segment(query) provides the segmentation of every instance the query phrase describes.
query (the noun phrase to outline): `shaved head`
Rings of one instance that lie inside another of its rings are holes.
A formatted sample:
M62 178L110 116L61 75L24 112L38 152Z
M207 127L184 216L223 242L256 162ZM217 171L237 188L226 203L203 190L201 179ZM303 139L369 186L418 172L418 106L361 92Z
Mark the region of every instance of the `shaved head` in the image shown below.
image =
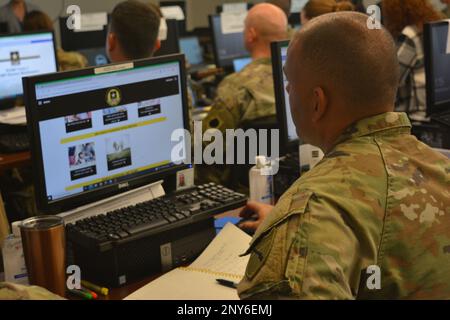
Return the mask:
M316 135L326 136L331 134L323 131L334 129L338 131L338 127L345 127L358 120L368 116L393 110L399 79L399 66L395 44L387 29L367 29L367 15L351 12L342 12L322 15L308 22L296 35L290 45L285 69L289 82L291 106L298 133L308 140L315 140L317 146L322 138ZM307 116L308 107L312 108L311 117L316 117L314 126L319 127L308 129ZM316 115L317 110L324 112Z
M270 42L286 39L288 23L285 13L277 6L267 3L263 3L254 6L248 13L245 22L245 40L247 49L251 52L255 49L262 49L264 48L270 51Z
M348 98L348 102L360 106L372 105L376 106L394 103L399 77L396 45L386 29L375 30L367 29L367 16L359 13L340 13L338 14L328 14L316 19L305 25L295 37L292 44L292 50L293 58L298 57L302 64L307 66L324 82L329 82L338 87L342 95Z
M267 0L266 2L277 6L284 11L286 16L289 17L290 13L291 5L291 0Z

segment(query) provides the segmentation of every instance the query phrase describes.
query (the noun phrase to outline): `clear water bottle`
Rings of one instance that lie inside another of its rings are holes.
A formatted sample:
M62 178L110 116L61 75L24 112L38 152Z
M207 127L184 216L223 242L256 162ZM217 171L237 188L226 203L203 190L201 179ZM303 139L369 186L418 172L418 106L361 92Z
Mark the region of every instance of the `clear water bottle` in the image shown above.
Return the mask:
M264 156L256 156L255 166L251 168L249 174L250 196L250 200L254 201L273 205L275 201L274 196L274 190L273 173L271 165L271 161Z

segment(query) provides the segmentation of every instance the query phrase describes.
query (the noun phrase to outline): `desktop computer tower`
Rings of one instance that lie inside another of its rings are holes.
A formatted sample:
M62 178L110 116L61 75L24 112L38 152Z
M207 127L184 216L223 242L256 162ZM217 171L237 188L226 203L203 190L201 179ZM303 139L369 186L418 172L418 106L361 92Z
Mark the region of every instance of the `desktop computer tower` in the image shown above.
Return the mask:
M164 272L177 267L186 265L192 261L205 249L215 236L214 217L194 223L131 241L117 242L111 247L105 250L84 246L69 241L70 253L68 264L73 264L80 267L82 279L105 287L119 287L137 280Z

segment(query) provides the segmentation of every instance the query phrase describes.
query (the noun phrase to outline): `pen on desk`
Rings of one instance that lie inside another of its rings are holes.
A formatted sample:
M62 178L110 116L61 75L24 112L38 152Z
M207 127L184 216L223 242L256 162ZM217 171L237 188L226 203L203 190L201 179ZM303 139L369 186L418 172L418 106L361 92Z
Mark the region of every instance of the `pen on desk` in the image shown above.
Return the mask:
M82 286L99 294L106 296L109 294L109 289L107 288L101 287L84 280L81 280L81 282Z
M227 280L223 279L216 279L216 280L219 284L227 287L236 289L237 288L237 284L232 281Z
M89 293L82 290L78 290L74 289L75 290L69 290L70 293L80 297L87 300L92 300L93 298L93 296Z
M83 286L81 290L87 293L91 294L94 300L98 299L98 294L95 292L84 287Z

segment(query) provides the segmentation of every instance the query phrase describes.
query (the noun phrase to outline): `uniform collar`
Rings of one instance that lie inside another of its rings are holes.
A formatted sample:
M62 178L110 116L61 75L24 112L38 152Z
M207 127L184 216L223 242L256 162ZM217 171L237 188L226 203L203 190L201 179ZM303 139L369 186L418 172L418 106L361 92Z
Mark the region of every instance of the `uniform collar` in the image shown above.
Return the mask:
M349 126L337 140L336 144L352 139L377 133L381 133L388 130L395 129L399 129L403 128L409 133L412 127L410 122L406 113L388 112L362 119Z
M269 64L271 65L272 61L271 63L271 58L269 57L265 57L267 58L260 58L252 61L250 64L254 65L261 64Z

